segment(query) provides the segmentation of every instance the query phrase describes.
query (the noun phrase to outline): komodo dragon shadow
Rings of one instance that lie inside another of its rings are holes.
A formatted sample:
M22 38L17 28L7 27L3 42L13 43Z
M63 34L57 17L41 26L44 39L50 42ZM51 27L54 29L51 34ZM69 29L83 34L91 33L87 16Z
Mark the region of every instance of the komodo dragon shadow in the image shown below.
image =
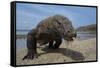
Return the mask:
M41 53L38 55L41 55L51 53L60 53L66 56L67 57L68 57L74 60L75 61L83 61L85 58L82 53L81 53L77 51L72 50L67 48L61 48L53 50L54 49L47 49L47 47L46 47L41 50L46 52L45 53Z

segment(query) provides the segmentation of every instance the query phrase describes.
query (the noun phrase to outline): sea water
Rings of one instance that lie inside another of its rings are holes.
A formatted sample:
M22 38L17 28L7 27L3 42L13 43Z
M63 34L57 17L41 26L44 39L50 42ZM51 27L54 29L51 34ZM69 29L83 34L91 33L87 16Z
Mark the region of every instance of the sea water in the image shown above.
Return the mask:
M17 49L22 48L26 48L27 44L26 46L26 41L27 41L25 37L26 37L27 33L30 31L26 30L21 30L19 31L20 30L16 31L16 35L18 36L22 36L21 38L17 37L16 40L16 47ZM84 40L94 38L96 38L96 33L92 32L77 32L77 38L75 39L80 40ZM23 36L24 34L25 36Z

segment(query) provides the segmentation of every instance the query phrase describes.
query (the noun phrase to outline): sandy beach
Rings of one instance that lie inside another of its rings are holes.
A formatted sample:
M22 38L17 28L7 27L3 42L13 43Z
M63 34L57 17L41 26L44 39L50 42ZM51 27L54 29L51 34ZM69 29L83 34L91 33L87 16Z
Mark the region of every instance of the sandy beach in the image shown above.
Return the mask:
M46 46L38 46L37 51L39 56L37 56L39 57L32 60L29 60L25 59L27 60L22 60L22 58L26 55L27 51L27 50L28 49L24 48L17 49L16 58L16 64L19 65L23 65L38 64L42 64L55 63L59 63L70 62L74 62L89 61L95 61L96 59L96 38L92 38L92 39L83 40L79 40L75 39L76 40L69 44L69 45L64 43L65 41L62 42L62 44L61 44L59 49L53 50L52 49L48 50Z

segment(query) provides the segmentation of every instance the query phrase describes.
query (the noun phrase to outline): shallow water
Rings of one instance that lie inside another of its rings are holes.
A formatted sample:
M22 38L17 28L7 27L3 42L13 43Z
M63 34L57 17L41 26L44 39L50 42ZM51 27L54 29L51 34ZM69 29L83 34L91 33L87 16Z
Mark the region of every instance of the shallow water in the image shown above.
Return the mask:
M26 39L20 38L21 39L16 39L16 48L18 49L22 48L26 48Z
M77 35L77 39L80 40L84 40L94 38L96 37L96 33L83 32L78 32Z
M20 31L17 31L17 35L18 35L23 37L18 38L20 37L17 37L16 42L16 47L17 49L22 48L26 48L26 40L25 36L21 36L23 35L27 35L28 31L22 31L24 32ZM84 32L77 32L77 38L76 39L80 40L84 40L94 38L96 37L96 33Z

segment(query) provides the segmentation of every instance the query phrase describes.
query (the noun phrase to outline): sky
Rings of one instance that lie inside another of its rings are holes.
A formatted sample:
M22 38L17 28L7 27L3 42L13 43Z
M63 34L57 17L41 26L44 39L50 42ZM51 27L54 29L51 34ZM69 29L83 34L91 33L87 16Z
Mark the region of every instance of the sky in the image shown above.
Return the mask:
M74 28L79 28L77 27L87 25L91 24L95 24L96 22L96 8L94 7L88 7L72 6L56 5L49 5L39 4L23 3L17 3L16 6L16 29L19 30L30 30L36 27L40 21L50 16L57 15L57 14L62 15L66 17L71 21Z

